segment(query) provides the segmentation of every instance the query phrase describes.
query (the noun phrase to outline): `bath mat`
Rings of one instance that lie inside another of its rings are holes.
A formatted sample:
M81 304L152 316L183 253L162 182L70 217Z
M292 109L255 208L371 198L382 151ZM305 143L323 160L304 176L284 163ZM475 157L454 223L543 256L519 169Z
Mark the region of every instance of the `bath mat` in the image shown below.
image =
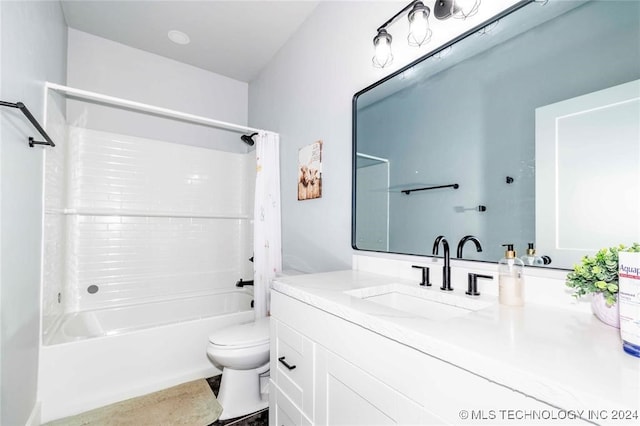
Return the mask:
M73 416L46 423L46 426L112 426L169 425L206 426L216 421L222 412L222 406L218 403L205 378L183 384L157 392L116 403Z

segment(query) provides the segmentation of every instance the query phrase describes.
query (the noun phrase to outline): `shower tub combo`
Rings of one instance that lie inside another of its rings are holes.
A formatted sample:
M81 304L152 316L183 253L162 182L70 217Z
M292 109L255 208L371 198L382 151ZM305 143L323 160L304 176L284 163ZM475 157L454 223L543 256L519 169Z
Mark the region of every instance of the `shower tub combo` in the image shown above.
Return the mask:
M45 339L41 352L40 373L41 380L40 393L42 421L44 422L82 412L121 400L156 391L195 379L217 375L221 372L207 357L208 335L214 330L231 325L253 321L254 313L251 304L253 297L250 292L232 290L176 299L71 313L64 316Z
M259 130L97 93L46 83L44 126L56 142L56 148L45 151L42 289L42 335L39 364L38 395L41 422L46 422L193 380L222 373L207 357L208 336L217 329L254 321L252 288L235 288L236 279L253 277L253 200L256 172L255 151L250 149L251 135L241 139L236 134ZM204 145L195 147L186 143L195 141Z

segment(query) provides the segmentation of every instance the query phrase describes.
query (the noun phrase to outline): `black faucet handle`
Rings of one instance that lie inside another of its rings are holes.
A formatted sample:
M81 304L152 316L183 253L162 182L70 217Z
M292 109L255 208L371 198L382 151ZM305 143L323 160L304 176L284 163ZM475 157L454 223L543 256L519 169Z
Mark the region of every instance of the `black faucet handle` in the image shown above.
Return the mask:
M468 295L475 296L479 296L480 294L477 289L477 279L480 278L489 279L493 280L493 276L473 273L469 273L468 276L468 288L466 292L464 292Z
M430 280L430 276L429 267L426 266L412 265L412 268L421 269L422 271L422 279L420 283L418 283L422 286L431 286Z

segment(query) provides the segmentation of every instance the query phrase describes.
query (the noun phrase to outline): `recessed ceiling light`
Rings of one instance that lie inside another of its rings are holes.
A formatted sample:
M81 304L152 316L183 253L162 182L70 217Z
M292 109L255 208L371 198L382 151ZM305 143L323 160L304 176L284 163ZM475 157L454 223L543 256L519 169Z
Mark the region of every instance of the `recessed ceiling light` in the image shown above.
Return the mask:
M173 42L177 44L184 45L189 44L190 40L189 36L183 32L176 30L170 30L168 33L168 38Z

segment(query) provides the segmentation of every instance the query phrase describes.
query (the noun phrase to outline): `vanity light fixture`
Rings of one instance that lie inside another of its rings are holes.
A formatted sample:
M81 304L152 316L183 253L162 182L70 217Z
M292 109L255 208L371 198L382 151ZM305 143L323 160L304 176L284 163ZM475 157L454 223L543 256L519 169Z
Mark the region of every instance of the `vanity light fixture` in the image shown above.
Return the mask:
M410 31L408 37L408 45L419 47L424 43L428 42L431 38L432 31L429 27L428 20L430 13L430 9L424 5L421 1L417 1L411 10L408 14L408 18L410 25Z
M378 28L377 33L373 40L375 52L372 61L374 67L383 68L393 62L393 56L391 48L392 36L387 31L387 27L397 21L399 17L406 13L407 15L410 27L407 39L409 45L419 47L423 44L430 41L432 33L428 21L431 11L421 0L413 0L407 5ZM435 0L434 7L434 15L438 20L447 19L450 17L465 19L476 14L480 4L480 0Z
M372 59L373 65L380 68L384 68L386 65L390 65L393 61L393 55L391 49L392 36L383 28L377 30L379 31L375 37L374 36L373 42L375 51L374 56Z

